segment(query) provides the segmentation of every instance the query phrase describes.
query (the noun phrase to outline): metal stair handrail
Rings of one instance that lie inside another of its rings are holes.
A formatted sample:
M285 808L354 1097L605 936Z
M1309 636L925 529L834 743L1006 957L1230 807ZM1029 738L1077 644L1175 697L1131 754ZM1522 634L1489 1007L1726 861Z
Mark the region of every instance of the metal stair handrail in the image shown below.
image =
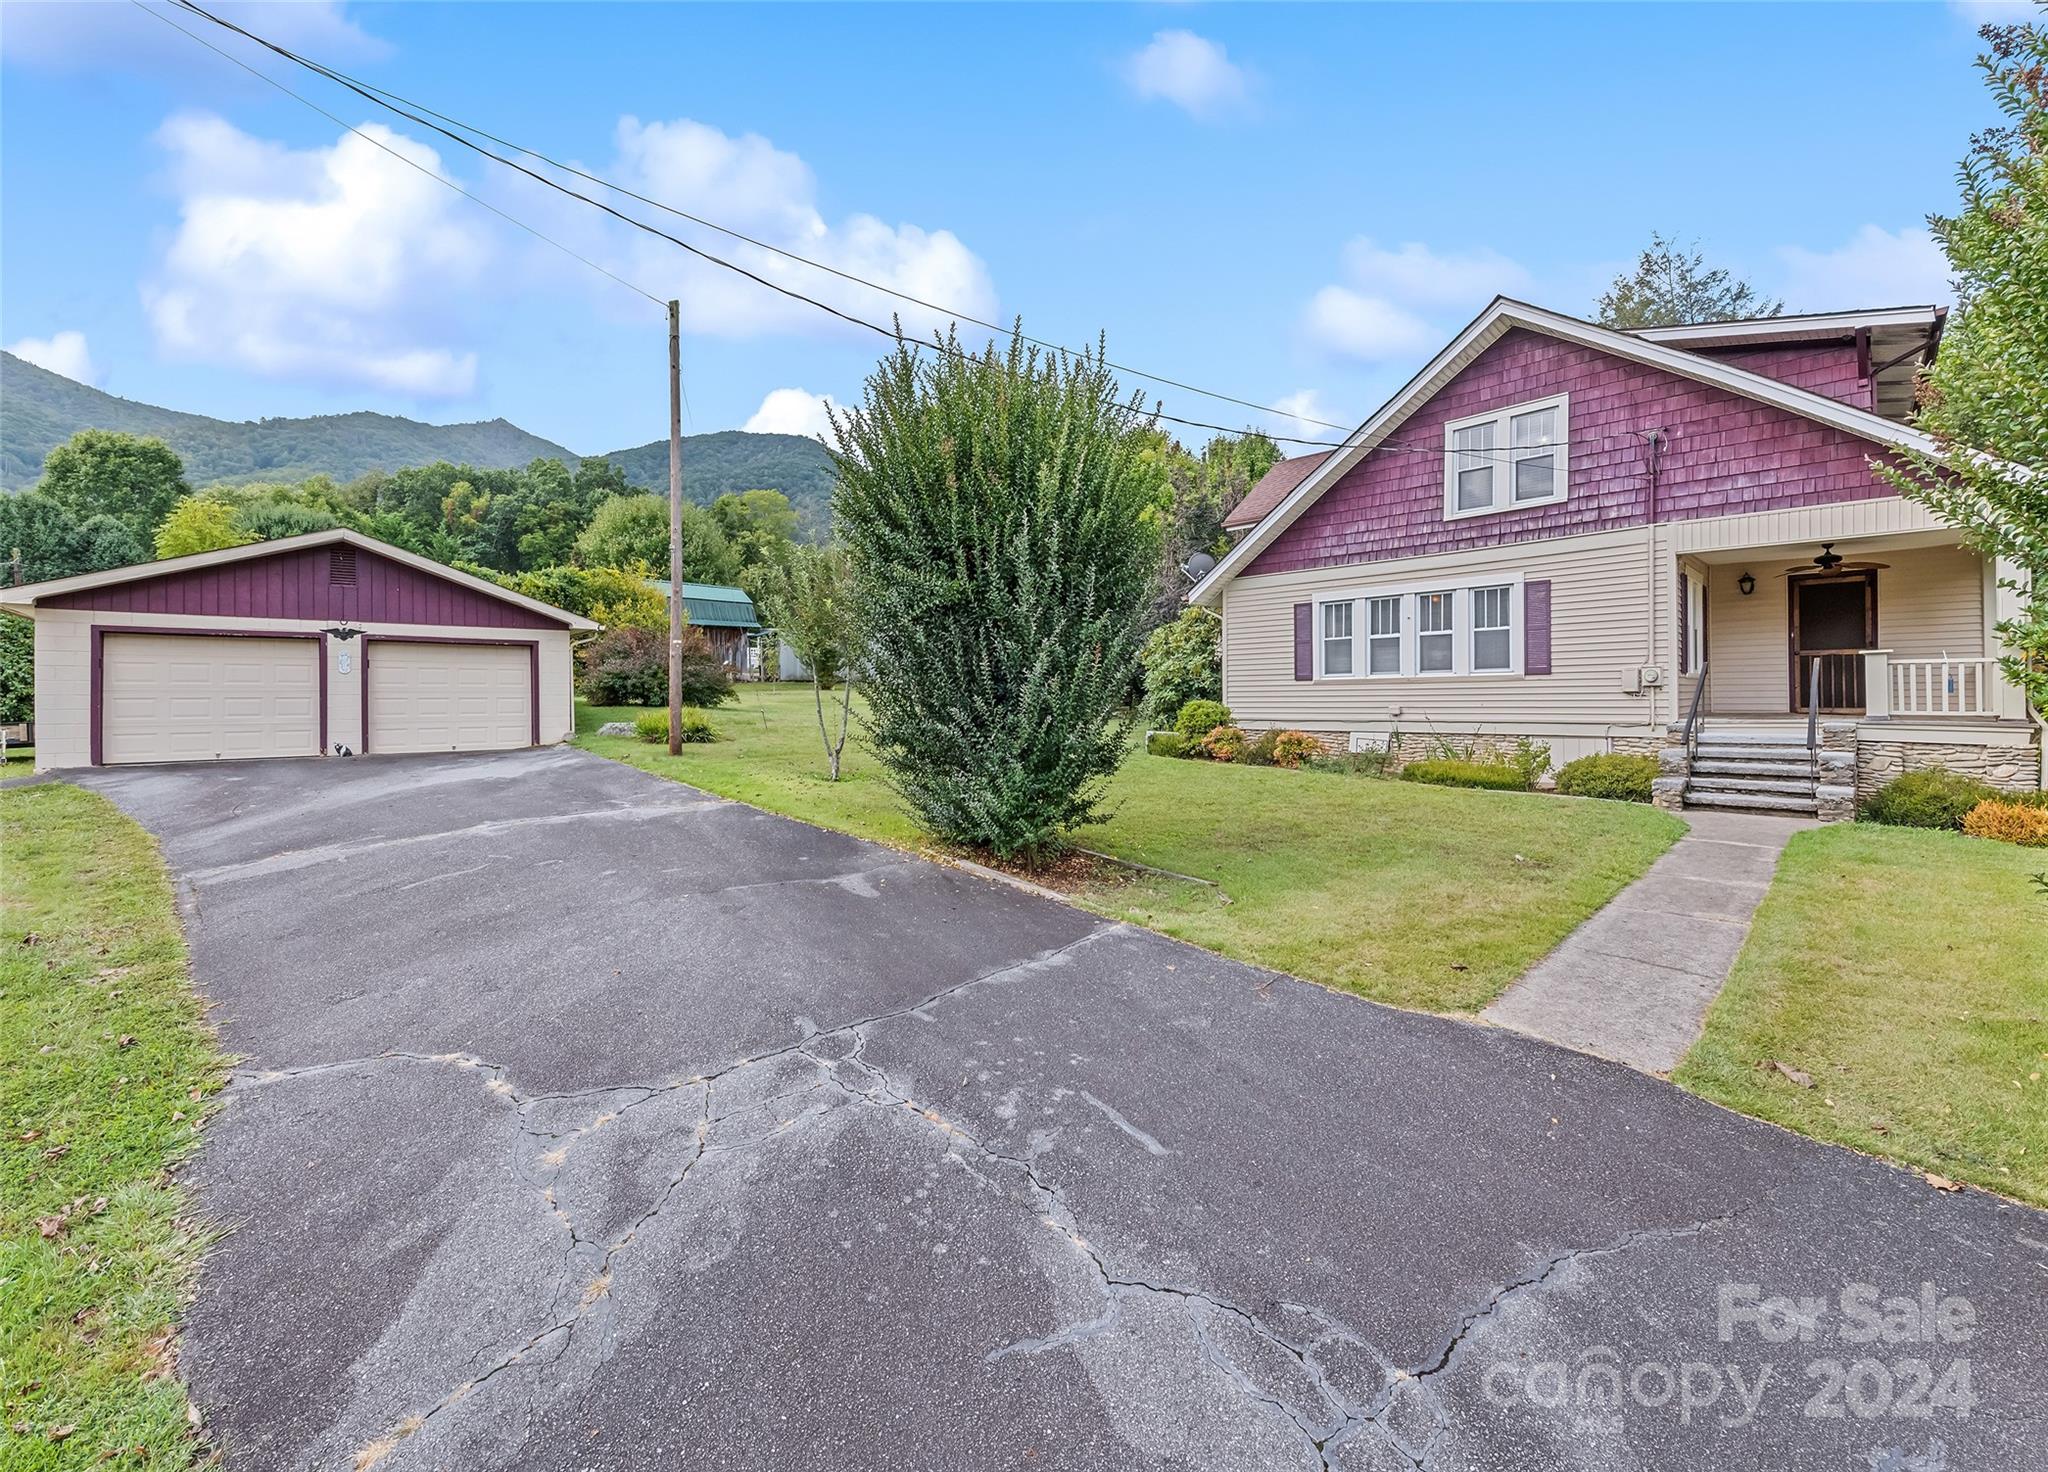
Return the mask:
M1701 723L1699 719L1700 707L1706 691L1708 676L1708 661L1703 660L1700 666L1699 675L1688 709L1682 735L1687 763L1688 781L1693 763L1697 760L1697 748Z
M1817 658L1812 662L1809 686L1807 742L1809 761L1816 783L1818 779L1819 742L1818 723L1821 677L1821 661Z

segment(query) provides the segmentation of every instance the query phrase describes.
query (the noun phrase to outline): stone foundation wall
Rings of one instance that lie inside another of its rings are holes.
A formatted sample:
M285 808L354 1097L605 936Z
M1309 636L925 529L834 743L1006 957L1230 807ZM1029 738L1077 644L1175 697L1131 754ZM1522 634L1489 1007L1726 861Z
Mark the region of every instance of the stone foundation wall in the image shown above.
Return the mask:
M1939 766L2006 790L2032 790L2040 787L2041 755L2039 748L1872 740L1867 731L1856 747L1856 793L1859 801L1869 798L1884 783L1904 773Z

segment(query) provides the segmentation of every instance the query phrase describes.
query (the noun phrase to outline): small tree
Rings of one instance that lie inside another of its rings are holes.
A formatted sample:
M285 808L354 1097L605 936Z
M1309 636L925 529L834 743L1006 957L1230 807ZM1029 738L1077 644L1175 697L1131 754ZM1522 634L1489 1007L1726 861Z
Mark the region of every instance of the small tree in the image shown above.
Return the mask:
M2012 122L1977 136L1959 170L1963 206L1956 215L1929 217L1954 273L1958 300L1936 362L1921 375L1917 426L1935 439L1936 454L1908 456L1902 466L1876 466L1901 491L1964 531L1976 548L2016 570L2003 584L2020 594L2021 613L1998 627L2007 651L2002 665L2038 710L2048 710L2048 411L2048 171L2048 24L1982 28L1989 50L1978 61L2000 109Z
M848 732L854 679L851 656L853 637L846 556L841 549L794 546L765 576L762 587L764 614L780 639L786 640L810 671L819 730L828 760L829 780L839 781L842 755ZM829 732L821 691L836 675L842 680L837 740Z
M1633 270L1618 275L1597 303L1597 321L1611 327L1628 329L1777 316L1783 311L1783 301L1764 297L1725 268L1709 268L1696 244L1690 250L1656 232Z
M594 705L663 706L668 700L668 643L665 632L631 625L607 630L578 649L583 694ZM685 631L680 698L685 706L712 707L735 699L731 675L701 632L693 629Z
M156 558L170 558L246 545L260 539L236 524L236 507L213 495L188 496L178 503L156 528L154 542Z
M1142 648L1141 657L1145 675L1147 718L1155 725L1168 725L1187 701L1199 699L1219 700L1222 693L1220 645L1221 619L1209 608L1189 607L1174 620L1155 629Z
M1158 475L1144 459L1150 426L1134 398L1124 403L1103 355L1028 352L1019 336L973 356L950 333L923 356L905 341L870 374L860 406L835 421L839 482L833 505L849 556L855 628L869 710L865 729L884 772L927 830L950 841L1034 860L1060 847L1068 830L1099 818L1102 788L1129 750L1129 720L1118 710L1131 684L1158 537L1145 515Z

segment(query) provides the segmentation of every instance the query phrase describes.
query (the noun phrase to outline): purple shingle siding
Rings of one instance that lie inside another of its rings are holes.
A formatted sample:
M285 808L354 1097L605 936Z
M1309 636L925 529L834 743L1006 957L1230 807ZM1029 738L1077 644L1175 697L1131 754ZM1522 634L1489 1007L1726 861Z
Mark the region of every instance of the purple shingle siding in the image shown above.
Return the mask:
M1640 526L1648 513L1647 446L1641 432L1660 428L1670 435L1660 466L1656 519L1665 521L1884 497L1896 494L1868 468L1875 444L1786 410L1524 329L1514 329L1498 340L1311 505L1244 569L1249 576L1340 564L1383 560ZM1443 427L1446 421L1569 392L1569 496L1561 503L1457 520L1444 518Z
M1703 350L1701 355L1731 366L1741 368L1868 410L1875 409L1875 380L1860 376L1858 353L1853 343L1784 344L1758 348Z
M98 611L268 619L310 619L462 627L560 628L562 621L362 548L354 549L354 585L332 582L330 556L338 543L249 558L209 568L151 575L40 600L47 606Z
M1548 675L1552 673L1551 644L1552 618L1552 584L1548 579L1528 579L1523 583L1524 675Z

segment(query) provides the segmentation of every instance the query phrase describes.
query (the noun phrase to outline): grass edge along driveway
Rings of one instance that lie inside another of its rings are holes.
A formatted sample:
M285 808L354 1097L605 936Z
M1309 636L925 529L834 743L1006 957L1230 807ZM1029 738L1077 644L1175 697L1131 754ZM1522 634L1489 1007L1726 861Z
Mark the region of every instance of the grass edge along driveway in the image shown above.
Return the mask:
M1451 1013L1474 1013L1643 871L1685 830L1677 820L1643 806L1545 796L1456 790L1360 777L1176 760L1134 753L1110 784L1108 822L1081 831L1079 842L1120 858L1213 882L1209 885L1156 878L1084 888L1071 897L1092 911L1141 924L1229 956L1401 1006ZM868 753L850 741L841 783L827 783L810 688L741 685L739 703L710 712L723 739L669 756L663 744L596 735L599 724L640 714L635 709L579 707L577 744L595 753L765 809L903 848L926 846Z
M2048 901L2028 879L2048 866L2048 853L1939 831L1843 823L1801 832L1789 844L1726 987L1709 1012L1704 1035L1673 1075L1676 1083L1728 1107L1814 1136L2048 1207ZM1781 1062L1811 1081L1807 1087L1769 1064Z
M10 1472L65 1466L182 1468L202 1454L175 1364L175 1328L210 1236L191 1216L187 1193L167 1173L195 1146L198 1121L223 1079L224 1065L193 989L170 878L154 840L103 797L72 786L51 784L0 793L0 1160L0 1434Z

